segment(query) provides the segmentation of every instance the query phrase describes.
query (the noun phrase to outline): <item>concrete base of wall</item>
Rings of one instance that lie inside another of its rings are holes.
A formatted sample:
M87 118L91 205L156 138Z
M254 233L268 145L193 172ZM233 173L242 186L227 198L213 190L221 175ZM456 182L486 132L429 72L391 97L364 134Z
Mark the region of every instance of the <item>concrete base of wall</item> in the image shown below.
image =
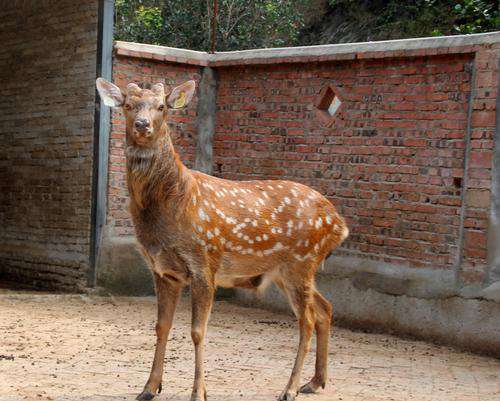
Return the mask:
M475 294L469 289L456 289L453 271L407 268L363 259L331 257L326 261L324 269L317 274L317 287L333 303L335 324L357 329L388 332L456 346L464 349L500 357L500 303L494 301L498 296L500 289L490 285L488 296L483 298L479 289ZM122 295L154 295L151 273L137 247L135 237L115 237L107 236L103 244L98 273L98 284L111 293ZM233 299L238 303L292 313L286 301L276 287L272 287L258 298L253 291L235 290ZM226 290L221 296L226 297L232 293Z
M97 273L97 282L98 286L103 287L112 294L132 296L150 295L154 295L154 287L151 274L142 256L137 247L136 238L131 236L123 237L114 237L106 236L103 241L99 262L99 267Z
M359 289L350 278L339 278L326 274L321 274L317 276L318 290L332 302L334 309L334 324L355 329L386 332L413 337L419 339L456 346L460 348L493 356L500 357L500 304L493 301L477 299L467 299L457 296L439 299L433 298L418 298L405 295L393 295L370 289ZM286 300L274 285L258 298L253 291L236 290L236 300L240 303L251 306L291 312Z

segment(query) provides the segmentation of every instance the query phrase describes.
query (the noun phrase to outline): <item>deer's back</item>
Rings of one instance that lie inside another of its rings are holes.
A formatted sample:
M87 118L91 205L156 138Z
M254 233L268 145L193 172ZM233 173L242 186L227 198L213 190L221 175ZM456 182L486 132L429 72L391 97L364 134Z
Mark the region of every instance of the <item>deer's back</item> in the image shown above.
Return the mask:
M188 218L193 239L204 251L229 261L238 259L240 265L245 265L245 261L255 266L255 258L262 258L272 256L300 261L315 260L320 261L348 236L348 230L344 220L329 201L318 192L304 185L288 181L267 180L261 181L231 181L210 176L197 172L192 172L196 183L188 208Z

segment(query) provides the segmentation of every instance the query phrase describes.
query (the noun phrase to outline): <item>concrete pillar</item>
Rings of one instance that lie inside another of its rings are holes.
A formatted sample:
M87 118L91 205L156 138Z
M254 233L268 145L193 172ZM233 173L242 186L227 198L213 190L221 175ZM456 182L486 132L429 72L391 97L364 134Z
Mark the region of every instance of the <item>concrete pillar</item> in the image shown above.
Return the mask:
M199 97L197 111L197 141L196 156L194 168L199 171L209 174L213 173L213 139L215 130L217 84L217 75L215 70L209 67L205 67L202 73L202 77L200 83Z

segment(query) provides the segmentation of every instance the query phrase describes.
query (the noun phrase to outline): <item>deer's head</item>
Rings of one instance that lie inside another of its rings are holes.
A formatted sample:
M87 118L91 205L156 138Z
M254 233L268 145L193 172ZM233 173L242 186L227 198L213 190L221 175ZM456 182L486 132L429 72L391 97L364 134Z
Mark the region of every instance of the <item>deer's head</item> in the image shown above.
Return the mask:
M195 89L195 82L191 80L184 83L176 87L167 95L163 84L159 83L152 86L151 89L142 89L134 83L128 84L125 91L123 91L115 85L102 78L98 78L96 82L98 91L105 105L112 107L121 107L126 119L126 125L127 141L128 145L144 147L153 146L164 131L164 126L167 121L167 108L177 109L184 108L192 99Z

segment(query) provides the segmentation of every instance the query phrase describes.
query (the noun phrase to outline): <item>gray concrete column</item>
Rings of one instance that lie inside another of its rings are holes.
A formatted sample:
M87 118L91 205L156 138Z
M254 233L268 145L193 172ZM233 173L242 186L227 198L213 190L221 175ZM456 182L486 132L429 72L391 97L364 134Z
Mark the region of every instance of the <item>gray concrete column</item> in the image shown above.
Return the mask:
M209 174L213 173L213 139L215 131L216 106L217 90L217 75L215 70L209 67L205 67L202 72L202 77L200 82L199 97L197 111L197 139L196 156L194 168L199 171Z

